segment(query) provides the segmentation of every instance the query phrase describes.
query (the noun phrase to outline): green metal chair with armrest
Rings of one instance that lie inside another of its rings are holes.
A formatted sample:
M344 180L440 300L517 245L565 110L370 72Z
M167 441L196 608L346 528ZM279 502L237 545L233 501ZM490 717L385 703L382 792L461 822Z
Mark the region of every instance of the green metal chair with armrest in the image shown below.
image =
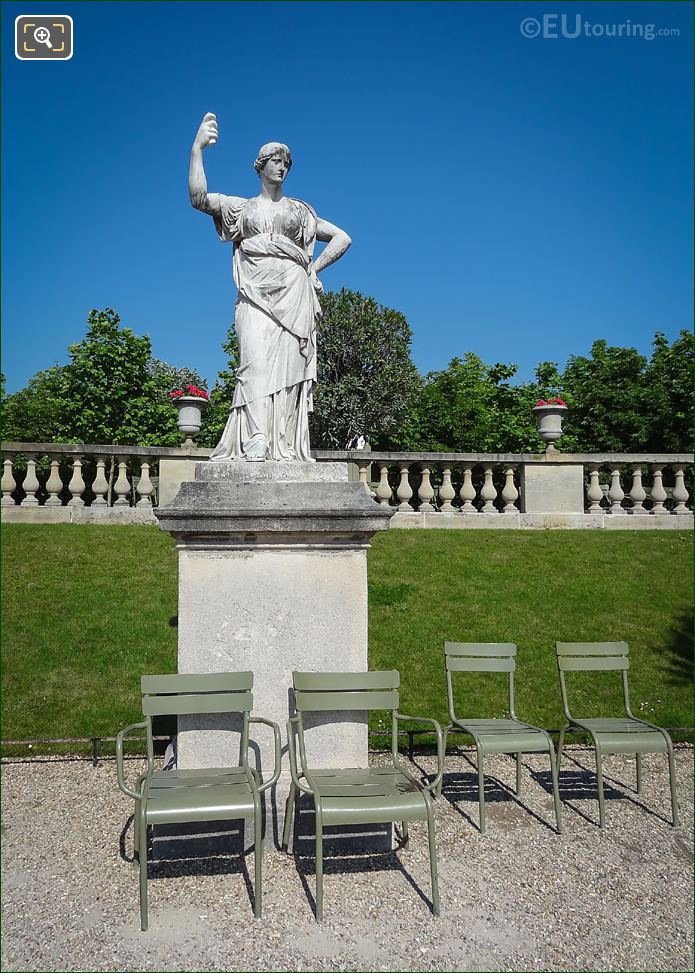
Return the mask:
M442 737L440 725L433 719L406 716L398 712L400 678L398 671L373 671L361 673L342 673L293 672L296 714L288 722L288 745L291 773L291 785L287 802L282 847L288 848L296 791L311 795L314 804L316 827L316 919L323 920L323 826L402 822L404 840L408 841L408 821L427 820L428 827L433 911L436 916L440 915L433 809L429 793L438 785L442 771ZM391 710L391 746L392 766L360 769L313 769L308 766L305 744L303 716L307 713L367 710ZM431 783L423 785L400 764L398 753L398 723L405 720L430 724L437 738L438 754L438 773ZM295 733L299 744L300 767L296 758Z
M448 705L451 722L444 730L444 745L446 749L447 734L457 727L473 737L477 754L480 832L485 834L484 755L491 753L516 753L516 794L521 795L521 752L549 752L555 812L558 833L562 831L561 813L554 745L548 731L517 719L515 712L514 678L517 647L512 643L461 643L445 642L445 653ZM452 673L500 673L508 673L509 719L495 718L461 718L456 715L452 679ZM437 795L442 794L440 784Z
M253 672L221 673L172 675L146 675L141 678L143 720L120 731L116 740L117 776L120 789L135 801L134 828L134 844L139 862L141 927L144 932L148 926L147 881L147 827L156 824L229 820L254 816L255 879L254 914L260 918L262 909L262 866L261 795L279 779L281 765L280 732L277 724L261 717L251 716ZM164 771L154 769L152 722L154 715L185 715L240 714L242 718L241 741L241 760L239 765L221 768L187 769ZM274 731L275 764L273 776L262 784L256 770L248 764L249 728L250 723L266 724ZM139 776L134 790L125 781L123 751L125 739L136 730L145 730L147 750L147 771Z
M564 713L568 722L561 730L558 745L558 768L560 763L565 734L568 729L575 728L591 735L595 750L599 812L599 827L604 829L605 819L602 756L607 753L634 753L636 760L636 790L641 793L641 753L667 753L670 781L673 826L678 827L678 815L673 747L669 734L662 728L634 716L631 710L628 685L629 647L626 642L556 642L556 653ZM570 710L565 673L573 671L621 671L624 715L620 717L600 718L575 717Z

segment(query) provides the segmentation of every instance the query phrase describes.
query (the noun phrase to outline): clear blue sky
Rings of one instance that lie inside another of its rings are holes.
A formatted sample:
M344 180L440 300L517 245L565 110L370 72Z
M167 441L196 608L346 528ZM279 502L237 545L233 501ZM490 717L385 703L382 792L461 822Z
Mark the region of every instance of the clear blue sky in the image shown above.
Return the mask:
M3 3L3 368L12 392L38 370L67 359L67 345L83 337L89 308L112 306L135 332L150 334L155 355L175 365L195 367L211 382L225 362L220 345L233 315L231 246L219 243L209 219L191 209L186 193L190 143L205 111L218 114L221 142L205 154L210 190L239 195L257 194L259 184L251 165L260 144L273 139L289 143L295 160L286 191L312 203L320 215L346 229L354 240L350 252L322 276L327 289L355 288L405 313L414 332L413 358L421 371L444 368L452 357L472 350L488 362L515 362L526 379L537 361L586 353L596 337L647 352L656 329L672 338L692 321L692 5L687 3L452 3L216 2ZM21 62L12 55L16 15L41 12L71 14L75 24L75 54L68 63ZM524 38L519 23L551 13L581 14L590 24L651 24L681 32L649 41L639 37Z

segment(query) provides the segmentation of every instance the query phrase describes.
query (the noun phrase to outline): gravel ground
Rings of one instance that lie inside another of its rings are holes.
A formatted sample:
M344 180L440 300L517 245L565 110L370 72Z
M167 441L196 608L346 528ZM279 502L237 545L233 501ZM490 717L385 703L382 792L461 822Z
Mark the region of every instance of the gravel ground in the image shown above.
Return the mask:
M478 834L476 779L470 751L447 757L444 798L435 803L443 917L435 920L428 907L430 890L425 823L411 824L410 848L364 860L343 858L326 861L325 923L316 925L307 891L314 888L313 864L270 850L265 856L263 920L252 919L247 870L253 858L221 857L198 864L157 862L150 868L150 932L139 932L137 872L127 860L132 853L131 803L116 789L114 765L62 760L3 763L2 969L9 971L280 971L289 970L490 971L523 970L620 971L692 971L693 855L692 829L693 753L691 746L677 747L681 829L671 829L666 762L659 754L644 757L643 795L634 795L634 761L624 755L606 758L607 829L599 833L591 750L567 747L562 774L564 833L555 835L547 758L525 755L524 795L517 800L513 793L514 763L509 757L488 757L488 834ZM416 767L423 772L434 770L433 757L416 757Z

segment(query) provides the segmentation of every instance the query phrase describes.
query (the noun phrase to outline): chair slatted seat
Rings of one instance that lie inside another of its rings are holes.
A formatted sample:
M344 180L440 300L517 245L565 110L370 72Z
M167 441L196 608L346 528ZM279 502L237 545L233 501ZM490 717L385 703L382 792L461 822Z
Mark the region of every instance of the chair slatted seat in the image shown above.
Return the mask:
M515 714L514 681L517 647L512 643L465 643L445 642L445 653L448 705L451 723L444 729L444 748L449 731L457 728L472 736L476 747L478 774L479 818L481 834L485 832L484 755L490 753L516 753L516 794L521 795L521 754L525 752L549 752L554 802L558 834L562 831L561 814L554 746L549 734L543 729L521 721ZM508 678L509 708L510 718L457 717L455 704L452 674L506 673ZM437 793L441 794L441 783Z
M398 712L400 676L396 670L360 673L327 673L293 672L296 713L288 722L288 743L292 780L287 802L282 847L288 848L297 791L312 795L316 824L316 919L323 921L323 826L401 822L405 841L408 835L408 821L424 820L428 825L433 913L440 915L434 823L430 793L438 784L442 766L442 738L439 723L426 718L406 716ZM390 710L392 719L392 766L379 768L311 768L307 761L304 731L303 714L321 712L336 713L354 711ZM432 783L425 785L409 774L399 761L397 743L398 723L405 720L429 724L438 739L439 772ZM298 743L299 763L296 753Z
M555 644L564 713L567 723L561 730L558 745L558 768L560 764L566 731L572 728L586 732L591 736L595 751L600 829L605 827L605 806L603 780L603 755L613 753L634 753L636 765L636 791L641 794L641 754L646 753L665 753L668 757L673 826L678 827L678 815L674 758L672 742L667 730L634 716L631 709L628 684L629 658L629 645L625 642L559 642ZM576 672L621 672L624 714L616 717L583 718L573 715L570 708L566 674Z
M251 671L230 673L145 675L141 679L143 722L134 724L119 732L116 741L117 775L120 789L135 801L134 830L135 856L139 862L141 927L144 932L148 927L147 876L147 828L154 825L225 820L253 817L255 872L254 914L259 918L262 912L262 862L261 795L278 780L280 772L280 732L277 724L258 716L251 716L253 679ZM155 770L152 725L153 715L240 714L242 718L240 765L221 768ZM272 728L274 736L275 764L273 776L261 785L258 773L248 765L249 732L251 723L262 723ZM147 749L147 771L138 778L135 789L128 786L125 779L123 747L126 738L137 730L145 732Z

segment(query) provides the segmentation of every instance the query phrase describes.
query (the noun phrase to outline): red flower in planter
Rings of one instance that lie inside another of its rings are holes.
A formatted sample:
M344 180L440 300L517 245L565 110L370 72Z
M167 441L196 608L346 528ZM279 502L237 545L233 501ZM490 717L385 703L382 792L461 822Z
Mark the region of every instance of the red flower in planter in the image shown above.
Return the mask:
M174 389L169 394L170 398L175 399L184 396L188 396L201 398L205 400L209 400L209 395L207 391L195 385L187 384L184 389Z
M539 407L549 405L557 405L567 407L565 401L561 398L557 397L546 400L541 399L537 402L535 407Z

